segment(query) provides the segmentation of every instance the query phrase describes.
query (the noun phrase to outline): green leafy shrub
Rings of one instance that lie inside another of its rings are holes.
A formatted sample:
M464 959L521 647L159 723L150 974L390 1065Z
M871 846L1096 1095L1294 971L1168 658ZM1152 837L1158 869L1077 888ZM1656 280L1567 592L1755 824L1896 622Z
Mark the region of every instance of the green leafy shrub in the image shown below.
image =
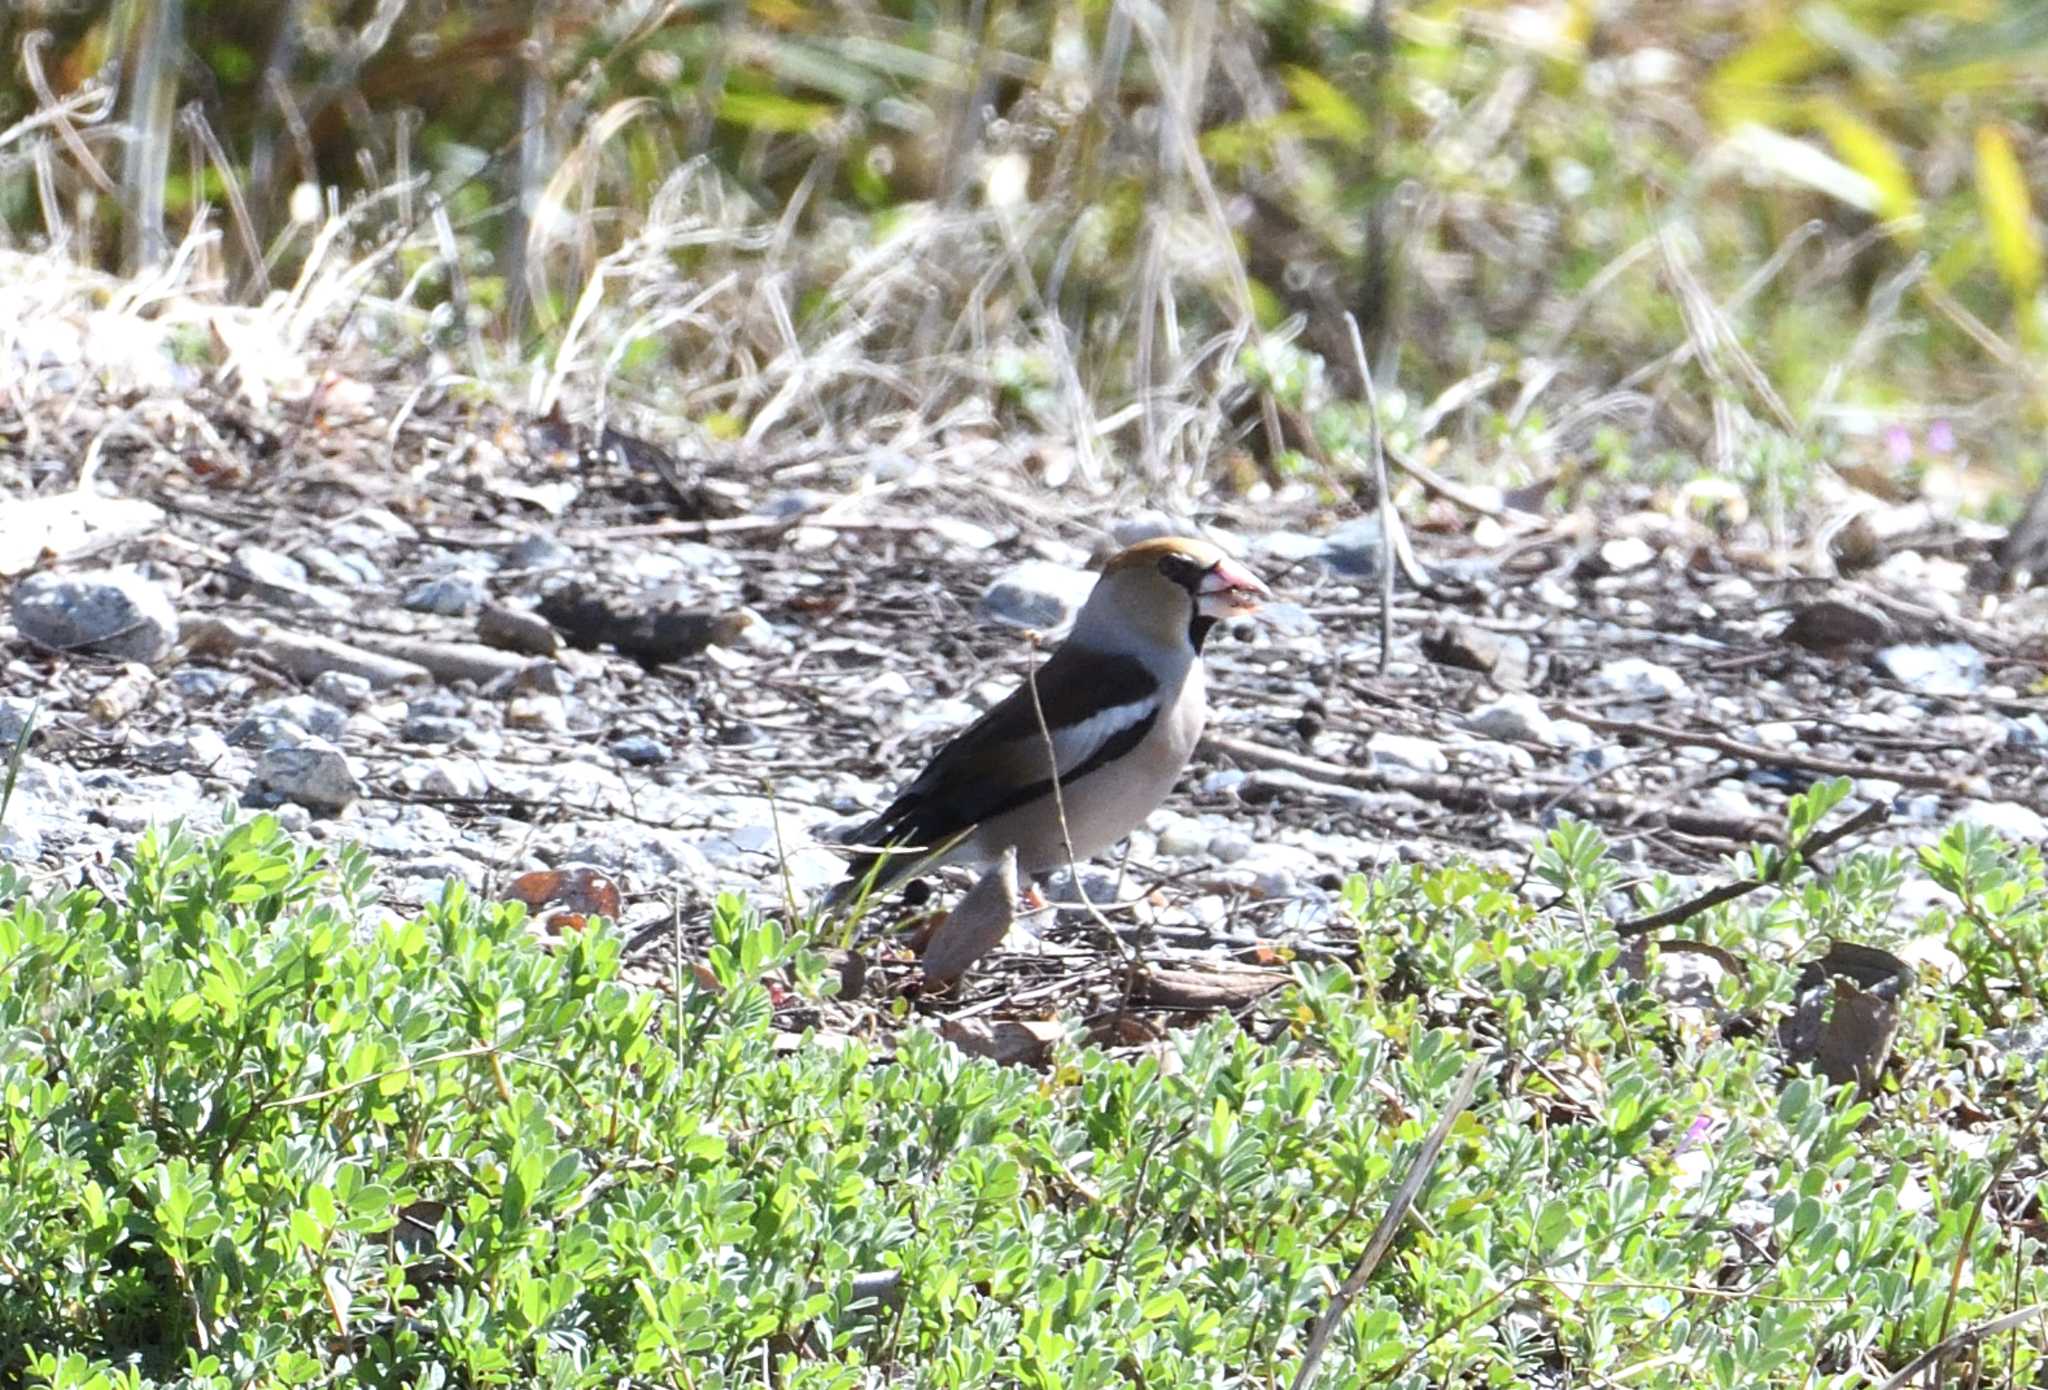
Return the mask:
M1488 1052L1488 1080L1332 1344L1323 1385L1521 1384L1546 1376L1647 1385L1861 1385L1870 1365L1897 1367L1960 1328L2048 1296L2048 1276L2005 1175L2023 1132L1984 1144L1940 1108L1837 1090L1784 1069L1760 1034L1703 1027L1615 966L1618 944L1602 910L1619 872L1590 831L1561 827L1540 856L1537 877L1558 903L1539 910L1501 874L1458 866L1351 885L1359 959L1312 969L1243 1025L1223 1018L1133 1057L1070 1045L1044 1073L974 1061L916 1025L885 1046L779 1036L778 1001L815 994L822 973L801 940L730 899L719 904L705 966L673 999L622 983L620 938L605 924L545 944L516 907L481 903L458 887L409 922L379 917L363 859L321 860L259 815L206 839L178 827L143 839L117 888L33 894L11 869L0 875L0 1383L82 1387L149 1384L1058 1386L1272 1384L1293 1376L1310 1326L1363 1249L1476 1045ZM2041 1340L2032 1328L1973 1351L1986 1381L2039 1377ZM1772 905L1719 909L1714 934L1763 950L1783 923ZM2004 1071L1957 1080L1979 1114L2016 1114L2027 1093ZM1935 1002L1904 1033L1947 1066ZM2014 940L2041 941L2038 894L2030 924L2002 917ZM1830 891L1798 879L1785 900Z

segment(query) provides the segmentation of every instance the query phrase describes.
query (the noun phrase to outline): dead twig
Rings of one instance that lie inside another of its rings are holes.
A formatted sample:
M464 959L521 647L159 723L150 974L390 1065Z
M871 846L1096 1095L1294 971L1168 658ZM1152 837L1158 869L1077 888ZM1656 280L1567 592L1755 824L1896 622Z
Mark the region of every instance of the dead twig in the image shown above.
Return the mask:
M1455 1123L1474 1098L1483 1066L1483 1059L1476 1058L1467 1065L1437 1123L1421 1147L1359 1259L1313 1327L1291 1390L1305 1390L1313 1381L1331 1335L1384 1256L1429 1177Z
M1383 442L1375 384L1356 316L1347 310L1345 320L1363 386L1369 420L1370 445L1375 473L1382 544L1390 558L1394 547L1394 531L1400 523L1393 506L1387 475L1387 453ZM1383 559L1380 570L1379 674L1385 676L1391 659L1393 588L1393 564Z
M1832 758L1755 744L1709 732L1638 722L1606 719L1566 705L1560 713L1600 732L1651 739L1681 745L1707 747L1724 754L1768 766L1788 767L1827 775L1890 780L1902 786L1924 787L1964 796L1979 794L1970 779L1956 775L1895 765Z
M1341 787L1408 794L1459 811L1532 812L1553 802L1561 789L1550 785L1507 786L1479 779L1391 771L1338 764L1226 735L1207 734L1202 743L1209 752L1225 754L1242 763L1286 770ZM1627 797L1565 787L1565 798L1556 804L1592 819L1631 824L1651 819L1679 832L1742 842L1775 843L1781 830L1777 823L1758 817L1733 817L1676 805L1647 804L1639 797Z
M1830 830L1816 833L1796 847L1796 854L1786 856L1771 877L1742 879L1714 888L1672 908L1617 924L1617 935L1626 938L1680 924L1712 908L1738 899L1760 889L1785 881L1795 865L1831 847L1849 837L1882 824L1889 818L1889 807L1882 803L1873 803L1842 824Z

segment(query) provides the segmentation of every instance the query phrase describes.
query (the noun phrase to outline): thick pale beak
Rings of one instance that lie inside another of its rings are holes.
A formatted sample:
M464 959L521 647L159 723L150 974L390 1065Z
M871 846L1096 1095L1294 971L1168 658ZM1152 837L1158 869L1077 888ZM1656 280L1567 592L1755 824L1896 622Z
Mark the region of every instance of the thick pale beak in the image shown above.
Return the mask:
M1262 600L1272 598L1271 590L1251 572L1229 559L1218 560L1204 575L1197 590L1197 607L1202 616L1220 620L1248 614L1256 610Z

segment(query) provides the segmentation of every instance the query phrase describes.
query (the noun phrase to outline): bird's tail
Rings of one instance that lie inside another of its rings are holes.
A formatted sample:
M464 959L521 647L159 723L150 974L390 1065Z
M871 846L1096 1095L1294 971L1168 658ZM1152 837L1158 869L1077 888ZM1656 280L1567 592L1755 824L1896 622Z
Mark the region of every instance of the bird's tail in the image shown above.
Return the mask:
M826 892L821 902L821 911L827 915L835 915L888 892L916 877L944 866L977 827L968 827L929 847L901 845L863 851L850 867L848 875Z

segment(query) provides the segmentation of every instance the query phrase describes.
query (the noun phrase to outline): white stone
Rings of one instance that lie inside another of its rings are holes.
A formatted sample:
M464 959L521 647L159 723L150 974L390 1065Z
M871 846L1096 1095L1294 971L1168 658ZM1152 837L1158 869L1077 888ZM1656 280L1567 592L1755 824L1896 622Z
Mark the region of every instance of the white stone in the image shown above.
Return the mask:
M1490 738L1550 745L1559 741L1556 723L1547 715L1536 698L1525 692L1512 692L1473 711L1465 721L1468 728Z
M1367 741L1367 749L1375 766L1390 765L1425 774L1441 774L1449 770L1449 761L1442 749L1433 741L1419 737L1381 732L1373 735Z
M1631 700L1676 700L1685 698L1692 692L1679 673L1667 666L1638 657L1626 657L1605 663L1594 676L1590 684L1600 690Z

